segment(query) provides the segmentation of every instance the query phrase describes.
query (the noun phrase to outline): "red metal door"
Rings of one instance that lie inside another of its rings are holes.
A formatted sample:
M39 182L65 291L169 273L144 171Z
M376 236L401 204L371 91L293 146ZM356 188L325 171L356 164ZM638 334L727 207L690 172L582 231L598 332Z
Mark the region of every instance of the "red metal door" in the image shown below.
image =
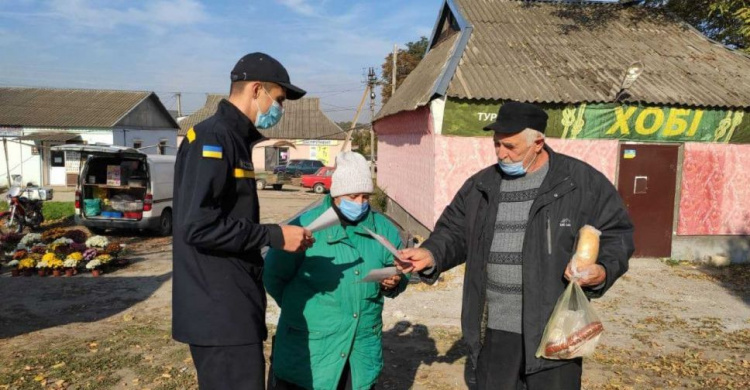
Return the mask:
M620 152L618 190L625 203L635 226L635 257L670 257L674 216L677 165L679 145L621 144Z

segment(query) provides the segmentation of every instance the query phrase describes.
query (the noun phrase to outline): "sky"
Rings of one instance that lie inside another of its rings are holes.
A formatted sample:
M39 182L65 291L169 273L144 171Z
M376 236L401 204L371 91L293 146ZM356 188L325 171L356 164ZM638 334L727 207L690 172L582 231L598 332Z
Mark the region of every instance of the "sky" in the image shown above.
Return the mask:
M289 71L292 82L308 91L308 96L321 97L321 107L332 120L350 122L362 96L366 69L373 66L378 71L395 44L402 44L430 35L443 0L143 0L0 0L0 86L138 90L155 91L168 109L177 109L175 92L182 92L182 111L187 115L203 106L207 93L228 93L229 73L238 59L249 52L262 51L278 59ZM359 122L369 121L369 110L364 110Z

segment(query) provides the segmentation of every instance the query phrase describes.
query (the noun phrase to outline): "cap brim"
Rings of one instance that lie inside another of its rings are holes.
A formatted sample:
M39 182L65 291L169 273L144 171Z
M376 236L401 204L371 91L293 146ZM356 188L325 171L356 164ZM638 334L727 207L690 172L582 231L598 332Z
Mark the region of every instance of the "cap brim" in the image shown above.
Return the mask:
M483 128L483 130L488 131L494 131L495 133L514 134L522 131L527 127L499 122L495 122Z
M307 92L300 88L289 83L274 82L276 83L284 88L286 92L286 99L291 100L297 100L305 96Z

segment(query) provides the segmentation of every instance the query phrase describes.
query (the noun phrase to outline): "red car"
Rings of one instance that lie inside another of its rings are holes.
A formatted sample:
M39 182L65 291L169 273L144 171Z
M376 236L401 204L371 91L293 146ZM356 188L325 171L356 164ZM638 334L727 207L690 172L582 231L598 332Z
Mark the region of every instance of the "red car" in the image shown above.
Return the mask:
M330 190L332 181L332 176L335 169L330 167L323 167L318 170L315 174L309 175L303 175L301 179L301 185L306 188L312 188L314 192L318 194L322 194Z

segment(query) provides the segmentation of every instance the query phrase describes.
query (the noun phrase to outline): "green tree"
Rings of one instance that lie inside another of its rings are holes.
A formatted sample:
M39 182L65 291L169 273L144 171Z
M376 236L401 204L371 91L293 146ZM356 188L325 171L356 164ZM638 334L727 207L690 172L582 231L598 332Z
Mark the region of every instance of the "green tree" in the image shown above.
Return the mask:
M621 1L625 3L640 3L646 6L662 8L679 17L700 31L708 37L727 46L750 53L750 0L641 0L639 1Z
M427 37L422 36L419 40L405 43L406 49L399 49L397 56L397 64L396 87L397 89L406 78L417 66L424 57L427 51L429 41ZM393 52L386 56L385 61L382 66L381 95L383 105L391 98L392 83Z

